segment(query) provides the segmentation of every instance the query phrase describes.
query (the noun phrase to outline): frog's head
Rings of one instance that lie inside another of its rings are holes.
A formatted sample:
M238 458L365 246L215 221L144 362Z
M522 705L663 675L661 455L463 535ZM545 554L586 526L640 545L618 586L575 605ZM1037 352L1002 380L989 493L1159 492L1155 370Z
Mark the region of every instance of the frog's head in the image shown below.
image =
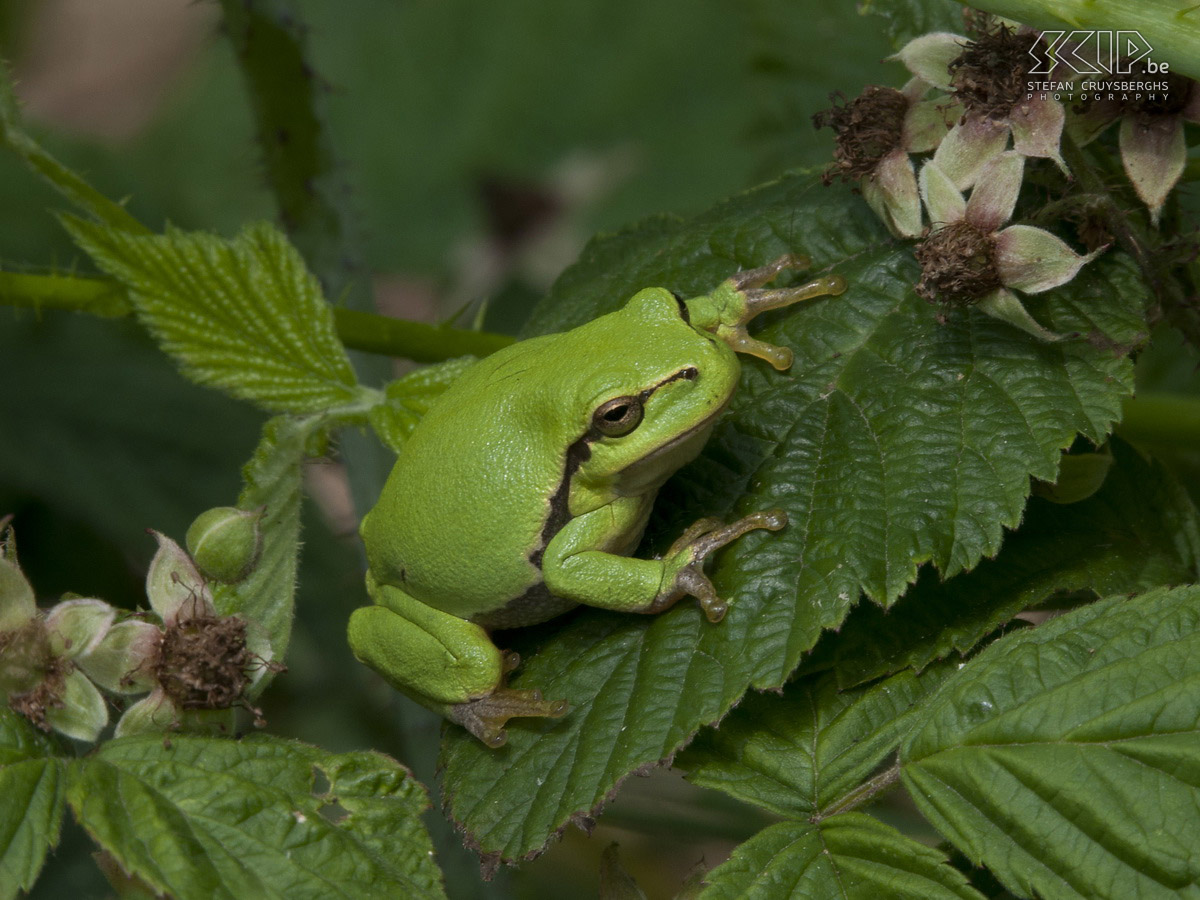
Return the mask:
M575 367L580 380L573 401L583 434L569 452L577 468L572 481L572 513L577 514L619 496L640 495L654 489L700 452L715 420L728 403L738 383L740 364L731 347L716 334L692 326L688 304L661 287L639 291L622 309L575 330L563 367Z
M838 275L827 275L795 288L761 289L785 269L809 265L806 259L788 254L763 267L737 273L708 294L684 301L663 288L647 288L634 295L624 308L574 330L562 364L579 372L579 391L573 399L577 418L587 417L585 431L568 452L568 466L577 466L572 481L571 506L574 515L608 502L615 496L636 496L654 489L700 452L717 417L732 397L741 371L737 352L757 356L781 371L791 365L792 351L750 338L744 326L759 313L813 297L842 293L847 285Z

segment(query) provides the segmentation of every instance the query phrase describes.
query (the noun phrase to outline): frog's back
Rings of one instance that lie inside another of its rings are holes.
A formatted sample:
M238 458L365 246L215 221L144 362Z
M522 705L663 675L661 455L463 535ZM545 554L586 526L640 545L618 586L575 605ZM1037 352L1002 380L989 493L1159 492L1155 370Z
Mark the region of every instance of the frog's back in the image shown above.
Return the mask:
M553 429L568 428L555 413L553 393L545 385L543 356L554 336L516 344L474 365L439 398L405 444L376 507L366 517L361 528L373 574L425 603L466 618L490 612L542 582L538 560L552 500L563 480L567 445L574 439L552 433Z

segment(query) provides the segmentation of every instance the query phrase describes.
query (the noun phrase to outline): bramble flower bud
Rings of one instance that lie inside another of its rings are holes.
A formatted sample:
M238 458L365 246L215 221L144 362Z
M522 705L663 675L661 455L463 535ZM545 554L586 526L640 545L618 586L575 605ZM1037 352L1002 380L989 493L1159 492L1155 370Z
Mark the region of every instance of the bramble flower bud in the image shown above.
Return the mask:
M1057 504L1072 504L1086 499L1096 493L1103 485L1113 465L1113 458L1109 452L1094 452L1090 453L1065 453L1061 459L1058 477L1054 482L1034 481L1033 494Z
M206 511L198 516L186 532L186 544L200 572L209 579L225 583L232 583L242 580L253 570L261 553L262 543L261 520L265 509L246 511L231 507L218 507Z
M36 602L32 588L17 564L15 544L11 529L4 523L0 523L0 528L3 532L0 542L0 634L19 628L36 615Z

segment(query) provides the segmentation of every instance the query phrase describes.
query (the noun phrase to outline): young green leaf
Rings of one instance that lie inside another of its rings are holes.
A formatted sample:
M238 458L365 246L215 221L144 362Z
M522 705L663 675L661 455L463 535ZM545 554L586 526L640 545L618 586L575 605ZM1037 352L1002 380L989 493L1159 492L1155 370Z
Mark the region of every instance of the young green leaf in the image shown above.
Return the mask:
M792 821L772 825L736 849L730 859L706 875L707 888L700 896L704 900L805 900L812 898L828 900L984 900L968 883L966 877L948 864L942 852L919 843L864 813L848 812L815 823Z
M901 747L902 777L923 815L973 862L985 864L1014 894L1047 898L1195 896L1200 888L1200 709L1200 586L1106 599L996 642L960 670L921 711L921 721Z
M389 448L398 453L408 436L439 395L476 361L475 357L468 356L417 369L386 385L384 401L372 407L368 415L371 426L379 437Z
M792 523L778 534L748 534L718 556L710 570L718 593L731 601L729 616L714 627L687 601L661 616L642 618L587 611L566 622L506 637L528 662L512 683L569 700L572 709L563 720L513 724L506 749L493 752L464 734L451 732L446 754L448 808L486 850L514 860L536 850L572 817L599 805L628 772L672 754L704 724L720 719L748 688L781 685L824 629L837 626L861 593L889 605L909 586L921 562L931 559L947 577L998 551L1004 528L1018 524L1031 476L1053 479L1061 450L1080 432L1101 441L1131 388L1131 364L1111 348L1140 341L1144 292L1128 259L1111 253L1064 287L1030 302L1054 331L1094 336L1047 345L972 309L940 311L914 295L917 267L909 247L893 242L867 209L809 176L793 175L742 195L687 223L658 218L645 227L594 241L534 316L537 331L561 331L613 310L640 288L661 285L687 297L706 292L738 268L767 262L788 251L810 254L816 271L835 270L849 281L849 290L765 317L760 336L797 352L791 371L780 374L753 360L745 362L739 391L701 456L661 490L647 533L650 549L662 549L695 519L783 507Z
M803 666L808 672L834 668L841 688L857 685L908 667L919 669L954 652L965 653L985 636L1020 612L1062 592L1084 591L1097 596L1145 591L1161 585L1190 583L1200 577L1200 528L1197 512L1183 486L1159 464L1148 460L1127 444L1115 438L1111 441L1113 466L1099 491L1081 502L1063 506L1037 497L1030 501L1021 527L1007 538L998 557L982 561L975 570L942 583L932 572L925 572L914 587L887 612L870 603L855 608L837 633L825 634Z
M13 900L19 892L30 889L42 868L47 852L58 843L64 800L63 761L52 756L58 749L48 736L37 731L20 715L7 708L0 708L0 900Z
M329 423L328 417L312 416L300 418L280 416L268 420L253 456L243 469L244 486L237 504L243 510L266 509L259 524L262 536L262 551L251 573L237 584L212 584L214 603L220 615L241 615L265 633L274 660L282 661L286 655L292 624L300 530L300 512L302 497L302 466L311 443ZM261 693L272 677L268 670L251 690L253 696Z
M336 336L331 309L297 251L277 229L265 223L248 226L231 242L209 234L168 229L165 235L140 235L68 216L63 221L77 243L106 271L126 287L144 324L193 381L215 387L274 412L309 412L355 403L361 392L346 353Z
M748 697L714 729L703 730L694 743L675 759L675 765L688 771L687 780L701 786L717 789L785 816L806 819L826 813L857 788L892 754L914 721L916 710L952 670L945 666L928 669L922 675L905 671L874 686L840 693L834 677L808 677L787 685L782 697L764 693Z
M79 822L124 870L162 893L182 898L305 897L389 897L434 898L444 896L428 836L418 816L428 806L425 791L398 762L376 753L331 754L297 742L259 736L238 741L179 735L166 742L158 735L113 740L76 765L66 795Z

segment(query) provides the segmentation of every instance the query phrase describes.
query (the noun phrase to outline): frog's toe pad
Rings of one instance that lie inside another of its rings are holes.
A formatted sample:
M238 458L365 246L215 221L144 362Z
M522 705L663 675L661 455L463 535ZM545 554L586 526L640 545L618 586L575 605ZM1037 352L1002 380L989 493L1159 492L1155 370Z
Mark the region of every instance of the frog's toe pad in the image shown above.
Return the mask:
M456 705L451 708L448 717L465 728L487 745L494 748L502 747L507 740L506 723L510 718L525 717L540 717L557 718L565 715L570 707L566 700L545 700L540 690L521 690L505 688L499 688L488 696Z

